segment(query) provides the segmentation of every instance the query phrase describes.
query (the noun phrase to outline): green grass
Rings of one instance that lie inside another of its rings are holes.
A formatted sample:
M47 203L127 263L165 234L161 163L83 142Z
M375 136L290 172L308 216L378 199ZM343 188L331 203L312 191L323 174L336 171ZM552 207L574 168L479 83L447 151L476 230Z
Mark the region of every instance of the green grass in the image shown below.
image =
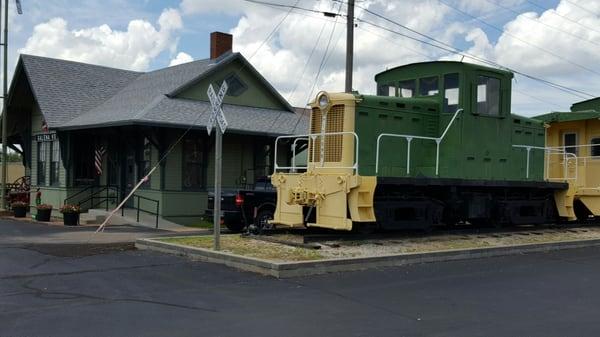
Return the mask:
M209 221L205 219L201 219L200 222L184 225L187 227L199 228L206 229L211 229L213 228L213 224L212 221Z
M241 237L240 235L221 235L221 247L222 251L244 256L276 261L307 261L323 259L323 256L313 249L309 249L294 247ZM191 237L171 238L160 239L164 242L194 247L209 249L213 248L213 236L189 236Z

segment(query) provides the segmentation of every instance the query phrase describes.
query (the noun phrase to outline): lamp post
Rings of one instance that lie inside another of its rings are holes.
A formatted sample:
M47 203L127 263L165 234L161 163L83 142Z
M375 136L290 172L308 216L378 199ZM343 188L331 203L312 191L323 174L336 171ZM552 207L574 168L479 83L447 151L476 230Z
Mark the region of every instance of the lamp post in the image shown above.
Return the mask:
M2 209L7 209L6 195L7 167L7 101L8 79L7 69L8 65L8 0L4 0L4 36L3 41L0 45L2 45L4 49L3 70L3 93L2 100L3 98L2 121L2 178L1 182L2 200L1 205ZM16 5L17 13L22 14L21 0L16 0ZM1 3L0 5L0 12L1 10Z

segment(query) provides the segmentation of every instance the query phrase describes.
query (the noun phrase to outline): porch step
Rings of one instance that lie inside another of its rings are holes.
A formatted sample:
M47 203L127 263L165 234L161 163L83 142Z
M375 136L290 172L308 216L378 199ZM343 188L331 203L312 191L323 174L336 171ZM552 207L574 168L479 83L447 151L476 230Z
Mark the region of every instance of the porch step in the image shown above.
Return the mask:
M80 216L80 223L83 224L100 224L104 222L106 218L105 211L100 212L100 211L92 209L91 209L86 213L82 213Z

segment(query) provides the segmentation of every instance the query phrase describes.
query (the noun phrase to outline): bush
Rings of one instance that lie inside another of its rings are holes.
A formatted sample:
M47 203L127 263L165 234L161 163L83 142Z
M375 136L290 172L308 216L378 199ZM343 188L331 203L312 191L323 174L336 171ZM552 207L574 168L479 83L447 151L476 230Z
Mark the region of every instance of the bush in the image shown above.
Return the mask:
M37 210L49 210L47 209L51 210L53 207L52 205L48 204L40 204L36 206Z
M60 212L64 214L70 214L77 213L81 213L81 210L79 206L78 205L70 204L65 204L60 208Z
M25 202L21 201L16 201L11 204L11 208L28 208L29 206L29 204Z

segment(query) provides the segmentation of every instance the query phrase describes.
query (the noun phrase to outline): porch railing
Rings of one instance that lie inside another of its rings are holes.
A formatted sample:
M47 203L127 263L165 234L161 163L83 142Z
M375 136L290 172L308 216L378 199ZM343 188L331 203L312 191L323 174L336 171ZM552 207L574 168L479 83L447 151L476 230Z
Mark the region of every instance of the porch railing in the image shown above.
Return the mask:
M131 196L133 203L133 207L127 207L136 210L136 220L139 224L140 220L140 212L144 212L155 216L155 228L158 229L159 225L159 219L160 201L139 195L134 194ZM155 209L154 211L143 209L140 205L140 200L144 200L155 204ZM125 207L121 207L121 215L124 216L125 211Z
M72 195L64 200L63 204L74 203L81 207L89 203L88 209L97 207L105 203L105 210L109 210L109 203L118 203L120 190L118 186L114 185L97 186L93 185L85 188Z

